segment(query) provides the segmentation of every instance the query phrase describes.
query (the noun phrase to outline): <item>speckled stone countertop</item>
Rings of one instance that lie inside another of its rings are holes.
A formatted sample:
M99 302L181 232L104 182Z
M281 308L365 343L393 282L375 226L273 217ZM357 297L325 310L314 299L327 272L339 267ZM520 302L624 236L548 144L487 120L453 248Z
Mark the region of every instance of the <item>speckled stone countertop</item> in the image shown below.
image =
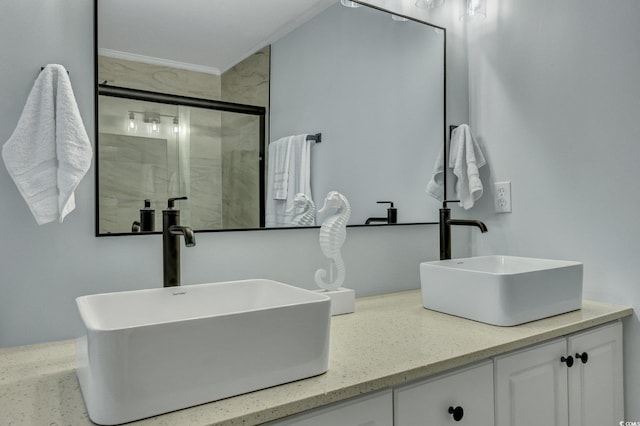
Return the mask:
M364 298L356 300L356 313L332 318L330 367L328 372L319 376L194 407L135 422L129 425L255 425L365 393L398 385L546 340L565 335L631 315L631 308L584 300L581 310L513 327L496 327L427 310L422 307L419 290ZM0 350L0 423L12 425L90 425L75 372L75 340Z

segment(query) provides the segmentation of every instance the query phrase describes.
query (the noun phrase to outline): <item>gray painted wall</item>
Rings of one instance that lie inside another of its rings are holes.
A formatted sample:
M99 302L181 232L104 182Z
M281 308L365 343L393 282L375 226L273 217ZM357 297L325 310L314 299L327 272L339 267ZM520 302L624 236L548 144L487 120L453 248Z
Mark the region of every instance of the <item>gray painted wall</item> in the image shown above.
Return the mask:
M76 210L69 215L63 224L53 223L38 227L4 167L0 165L0 216L4 222L0 255L0 348L75 337L82 331L74 300L77 296L94 293L161 286L161 236L94 237L94 168L89 172L76 191ZM41 66L50 63L61 63L68 68L82 116L92 140L94 139L93 53L92 2L86 0L12 1L1 2L0 36L0 144L8 139L16 125L24 103ZM270 278L309 288L313 287L313 271L327 264L318 246L316 230L280 230L197 234L197 247L183 250L183 283L196 283L256 277ZM394 228L350 229L344 248L347 271L346 284L362 296L419 287L418 262L437 258L437 228L433 226L404 226ZM447 112L454 122L466 121L466 63L462 36L454 36L448 50L455 59L450 66L448 94L455 101ZM433 16L445 27L449 16ZM458 244L459 254L465 254L468 244ZM456 238L467 239L464 230Z
M640 308L640 264L638 260L640 232L636 217L640 208L638 159L640 155L640 55L638 51L640 2L616 0L606 2L577 0L551 1L512 0L508 2L488 2L488 18L481 25L471 26L469 33L469 64L471 125L488 152L489 167L484 172L485 181L512 181L513 214L494 214L490 196L480 201L474 214L486 218L490 232L481 238L473 238L474 254L497 253L584 261L584 297L592 299L633 306L637 314L625 323L625 351L626 421L640 421L640 326L637 313Z

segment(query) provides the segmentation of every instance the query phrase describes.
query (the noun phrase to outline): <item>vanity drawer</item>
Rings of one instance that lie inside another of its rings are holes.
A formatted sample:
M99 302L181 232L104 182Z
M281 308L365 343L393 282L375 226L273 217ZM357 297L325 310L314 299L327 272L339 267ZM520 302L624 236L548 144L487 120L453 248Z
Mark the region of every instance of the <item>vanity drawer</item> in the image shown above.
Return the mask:
M393 403L391 389L355 398L326 407L313 410L309 412L296 415L268 424L271 426L326 426L330 425L351 426L393 426Z
M394 426L438 425L471 424L475 426L494 426L493 371L493 364L490 360L481 364L458 370L413 384L398 388L394 392Z

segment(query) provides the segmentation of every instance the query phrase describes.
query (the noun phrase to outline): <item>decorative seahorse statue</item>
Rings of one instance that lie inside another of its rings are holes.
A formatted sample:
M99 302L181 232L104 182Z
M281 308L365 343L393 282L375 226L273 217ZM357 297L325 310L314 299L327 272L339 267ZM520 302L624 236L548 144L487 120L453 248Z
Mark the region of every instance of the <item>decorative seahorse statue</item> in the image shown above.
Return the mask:
M334 290L338 288L343 284L345 277L345 267L340 250L346 238L346 226L350 216L351 212L350 204L345 196L336 191L332 191L327 194L323 207L317 213L321 213L327 209L337 209L337 211L323 222L320 229L319 240L320 246L324 255L330 259L330 270L333 266L337 271L337 276L333 282L325 282L328 274L326 269L318 269L315 273L315 281L318 286L326 290Z
M297 193L294 198L292 207L286 211L290 212L296 209L302 209L301 213L296 214L292 220L292 224L298 226L314 226L315 224L316 206L312 199L303 193Z

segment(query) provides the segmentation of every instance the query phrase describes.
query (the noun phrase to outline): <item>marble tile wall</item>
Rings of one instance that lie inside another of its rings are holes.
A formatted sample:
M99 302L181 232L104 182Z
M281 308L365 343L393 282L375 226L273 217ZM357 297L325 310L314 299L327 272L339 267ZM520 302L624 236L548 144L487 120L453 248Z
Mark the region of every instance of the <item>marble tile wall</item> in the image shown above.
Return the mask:
M177 69L165 66L154 65L103 56L98 56L98 79L100 83L106 82L110 86L124 87L183 96L217 100L221 100L221 77L217 75L187 70Z
M223 204L225 228L251 228L260 227L259 218L260 206L259 201L260 187L259 164L259 122L256 116L229 113L225 113L222 118L223 122L222 154L223 174ZM267 46L222 74L222 96L224 101L267 107L266 126L266 141L269 135L268 122L270 63L270 47Z
M191 215L189 224L195 229L221 229L223 225L223 217L222 198L223 194L222 177L223 170L221 145L222 119L223 113L219 111L194 108L190 108L190 150L189 157L190 187L189 202Z
M237 64L233 67L223 73L221 77L221 92L223 101L267 107L269 103L270 54L270 46L266 46Z
M222 114L223 131L222 140L222 166L223 174L222 179L223 191L224 227L229 229L246 228L256 228L260 226L260 212L259 145L259 120L257 116L231 113Z
M168 165L167 152L167 140L110 133L100 133L100 168L101 178L99 183L100 203L100 219L99 228L101 233L112 233L127 232L131 230L133 221L138 220L140 216L139 211L144 206L143 199L150 199L155 201L166 197L171 176ZM156 211L156 230L158 225L160 211Z

